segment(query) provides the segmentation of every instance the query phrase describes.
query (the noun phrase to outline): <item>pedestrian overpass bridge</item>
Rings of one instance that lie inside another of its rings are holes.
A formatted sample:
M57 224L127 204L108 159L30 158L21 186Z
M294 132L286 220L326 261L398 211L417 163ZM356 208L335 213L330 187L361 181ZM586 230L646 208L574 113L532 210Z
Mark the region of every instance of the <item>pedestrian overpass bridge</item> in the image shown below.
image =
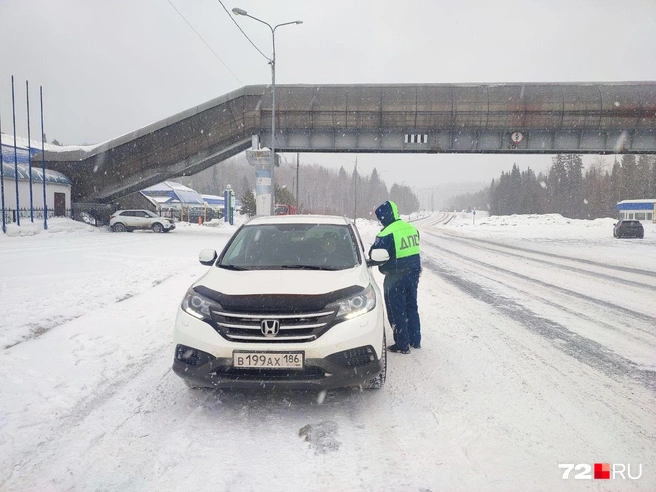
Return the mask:
M619 82L609 83L408 84L392 85L276 85L276 123L275 150L282 152L445 153L551 154L564 153L595 154L656 153L656 82ZM111 202L120 197L177 176L194 174L251 147L252 136L258 136L261 147L270 147L272 95L269 85L254 85L245 87L95 147L72 151L45 152L46 166L66 174L73 181L73 200L80 201Z

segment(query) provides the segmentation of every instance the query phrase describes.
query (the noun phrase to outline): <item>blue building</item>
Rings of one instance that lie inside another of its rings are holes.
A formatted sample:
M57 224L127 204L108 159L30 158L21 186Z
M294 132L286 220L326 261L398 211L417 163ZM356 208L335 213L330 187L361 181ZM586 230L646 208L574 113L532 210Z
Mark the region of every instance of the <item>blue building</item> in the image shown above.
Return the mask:
M656 199L639 199L635 200L624 200L618 203L616 207L619 213L619 218L624 219L637 220L645 222L652 222L656 223Z
M12 139L12 145L5 144L7 137L3 133L0 151L4 189L3 195L5 210L16 210L16 176L18 180L18 200L22 218L30 214L25 209L29 210L30 204L30 183L32 190L33 208L43 210L44 206L43 186L44 176L40 161L36 160L32 162L31 177L30 181L29 156L41 151L33 147L28 150L26 141L19 141L23 147L17 146L15 154ZM46 169L45 173L46 191L46 204L49 211L49 215L64 216L71 210L71 188L72 184L69 178L58 172ZM15 217L13 214L8 217Z

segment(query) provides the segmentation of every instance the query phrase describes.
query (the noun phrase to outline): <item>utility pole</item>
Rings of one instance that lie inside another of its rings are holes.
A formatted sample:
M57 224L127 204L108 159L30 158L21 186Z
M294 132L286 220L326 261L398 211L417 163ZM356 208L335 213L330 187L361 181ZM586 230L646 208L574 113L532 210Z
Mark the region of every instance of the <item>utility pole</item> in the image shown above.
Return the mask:
M357 170L357 155L356 155L354 171L354 223L356 222L357 216L357 177L358 179Z
M297 157L296 178L296 201L297 213L300 213L299 192L299 184L300 186L299 177L299 169L300 163L299 158L299 154L297 151Z

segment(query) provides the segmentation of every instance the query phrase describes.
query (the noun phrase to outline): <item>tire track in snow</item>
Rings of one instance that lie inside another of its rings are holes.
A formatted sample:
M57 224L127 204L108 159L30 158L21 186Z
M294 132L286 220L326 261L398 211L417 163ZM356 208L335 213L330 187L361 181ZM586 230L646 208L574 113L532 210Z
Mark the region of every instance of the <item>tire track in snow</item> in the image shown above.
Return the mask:
M558 348L577 360L589 366L602 372L611 378L626 377L640 383L651 391L656 392L656 372L642 369L633 362L612 352L599 343L572 332L560 323L541 317L523 306L507 298L489 291L477 283L462 277L453 271L446 268L430 257L423 257L424 266L445 280L470 296L494 307L535 333L552 342L554 346Z
M613 281L640 288L654 289L656 292L656 287L650 284L626 279L603 273L576 267L556 262L527 256L499 249L482 246L478 244L472 244L467 239L450 236L442 236L432 233L427 233L428 235L449 241L462 243L474 248L491 252L509 257L519 258L541 264L552 266L582 274ZM572 261L579 261L576 259L566 258ZM595 266L603 266L596 262ZM656 277L656 273L650 276ZM546 256L553 256L550 253ZM517 248L508 248L512 250ZM535 252L535 254L544 254ZM602 267L608 268L606 265Z
M574 258L563 255L536 250L478 238L466 237L468 238L456 237L451 234L445 234L449 238L465 242L469 241L474 242L483 243L503 248L539 255L590 265L611 270L615 270L630 273L656 278L656 271L646 270L630 267L626 267L618 265L613 265L580 258ZM445 239L447 239L447 237L439 236L426 231L426 234ZM526 258L522 254L521 258Z
M545 288L554 290L563 294L601 306L626 315L640 321L655 325L656 319L653 317L607 301L602 300L562 287L498 266L446 249L434 243L429 243L431 246L458 258L483 267L492 269L541 286Z

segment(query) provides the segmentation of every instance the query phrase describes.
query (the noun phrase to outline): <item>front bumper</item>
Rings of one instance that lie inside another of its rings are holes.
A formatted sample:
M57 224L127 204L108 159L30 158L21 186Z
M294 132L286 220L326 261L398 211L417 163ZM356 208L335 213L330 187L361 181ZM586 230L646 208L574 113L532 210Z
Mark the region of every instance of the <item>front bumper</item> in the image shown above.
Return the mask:
M344 368L326 359L305 359L305 366L303 371L264 369L256 369L240 370L232 368L232 358L217 358L199 367L193 367L174 359L173 371L179 376L199 386L214 388L245 389L293 389L297 390L320 389L329 389L350 386L356 386L376 377L383 370L383 363L380 359L368 365L355 368Z
M176 348L180 345L203 352L204 359L197 365L190 365L174 358L173 371L179 376L198 386L221 388L284 389L329 389L348 386L356 386L376 377L383 369L382 353L384 332L383 315L383 304L365 315L337 324L314 341L299 343L243 343L226 340L209 324L192 316L179 308L176 322L174 339ZM235 351L276 352L304 352L304 370L266 369L233 369L233 355ZM337 361L335 354L370 346L373 361L353 367L346 367Z

